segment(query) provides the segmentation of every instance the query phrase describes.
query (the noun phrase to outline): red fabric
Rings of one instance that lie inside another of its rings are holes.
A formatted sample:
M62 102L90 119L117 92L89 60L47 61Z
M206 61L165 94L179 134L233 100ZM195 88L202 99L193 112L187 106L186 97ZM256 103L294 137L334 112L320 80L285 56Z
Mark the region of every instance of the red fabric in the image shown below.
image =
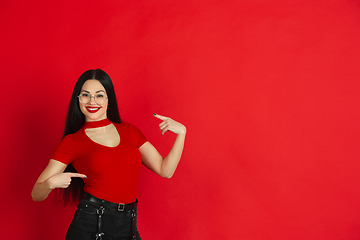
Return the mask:
M115 126L120 136L120 144L115 147L107 147L93 142L85 133L86 125L74 134L67 135L60 143L50 158L66 164L72 163L78 172L88 176L84 179L85 185L84 190L89 193L99 198L118 203L130 203L135 201L137 197L138 179L141 162L141 156L138 148L148 140L143 135L134 125L123 123L113 123Z
M106 119L96 121L86 122L84 124L83 128L87 129L90 128L97 128L107 126L111 124L112 123L108 118L104 118Z

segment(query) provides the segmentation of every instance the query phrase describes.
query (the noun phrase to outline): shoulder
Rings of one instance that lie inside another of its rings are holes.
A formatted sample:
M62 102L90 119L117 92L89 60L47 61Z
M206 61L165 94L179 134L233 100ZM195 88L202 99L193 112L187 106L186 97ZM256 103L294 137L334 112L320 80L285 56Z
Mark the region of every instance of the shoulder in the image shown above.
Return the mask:
M146 138L140 130L135 126L129 123L120 123L116 124L116 123L114 124L120 133L136 145L137 147L138 148L144 144L147 140Z
M78 154L83 145L84 140L83 142L79 136L80 136L77 132L73 134L69 134L65 136L57 146L52 155L51 158L52 159L59 161L65 164L69 164Z
M124 123L124 122L122 123L113 123L115 127L125 129L132 130L136 129L137 130L139 129L135 126L129 123Z
M118 130L123 133L129 134L133 136L139 136L143 135L141 131L134 125L129 123L113 123Z
M74 133L68 134L63 138L63 140L68 139L68 141L71 140L75 141L77 139L80 137L81 137L82 133L84 132L82 127L81 129Z
M133 134L135 133L138 134L142 132L134 125L130 123L113 123L116 128L123 132L128 132L126 133Z
M61 142L64 143L73 144L77 144L75 143L81 142L83 141L84 133L83 129L81 129L75 133L69 134L64 137Z

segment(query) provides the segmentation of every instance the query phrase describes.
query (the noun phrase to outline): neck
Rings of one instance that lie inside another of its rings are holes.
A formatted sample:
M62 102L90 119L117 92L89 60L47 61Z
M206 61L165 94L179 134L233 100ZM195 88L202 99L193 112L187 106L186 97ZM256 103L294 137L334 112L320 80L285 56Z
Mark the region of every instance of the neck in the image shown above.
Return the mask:
M85 121L84 128L97 128L106 126L112 123L108 118L103 119L98 121L94 121L86 122Z

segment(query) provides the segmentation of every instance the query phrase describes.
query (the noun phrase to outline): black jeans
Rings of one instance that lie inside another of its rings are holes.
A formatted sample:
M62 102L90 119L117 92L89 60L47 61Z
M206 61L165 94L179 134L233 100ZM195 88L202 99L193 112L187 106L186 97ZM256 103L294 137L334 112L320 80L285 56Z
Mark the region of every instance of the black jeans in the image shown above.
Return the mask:
M113 203L103 202L101 205L90 201L86 199L82 199L79 204L72 221L67 232L66 239L67 240L128 240L132 239L141 240L137 227L137 209L121 211L113 207ZM101 226L101 231L97 228L100 220ZM101 215L99 220L99 213Z

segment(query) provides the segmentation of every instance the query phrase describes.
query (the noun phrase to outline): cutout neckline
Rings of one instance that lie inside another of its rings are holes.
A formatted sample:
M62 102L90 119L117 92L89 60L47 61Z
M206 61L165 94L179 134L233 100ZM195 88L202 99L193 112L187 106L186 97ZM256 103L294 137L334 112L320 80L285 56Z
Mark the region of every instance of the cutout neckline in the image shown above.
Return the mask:
M101 139L102 138L98 139L90 136L92 135L88 132L87 133L88 128L89 130L94 128L107 127L113 123L107 118L102 120L91 122L85 122L84 127L84 132L87 138L92 142L98 145L105 146L103 147L115 148L119 146L121 142L120 135L117 128L113 125L115 131L118 139L119 140L114 143L116 143L115 145L111 144L109 145L104 143Z

